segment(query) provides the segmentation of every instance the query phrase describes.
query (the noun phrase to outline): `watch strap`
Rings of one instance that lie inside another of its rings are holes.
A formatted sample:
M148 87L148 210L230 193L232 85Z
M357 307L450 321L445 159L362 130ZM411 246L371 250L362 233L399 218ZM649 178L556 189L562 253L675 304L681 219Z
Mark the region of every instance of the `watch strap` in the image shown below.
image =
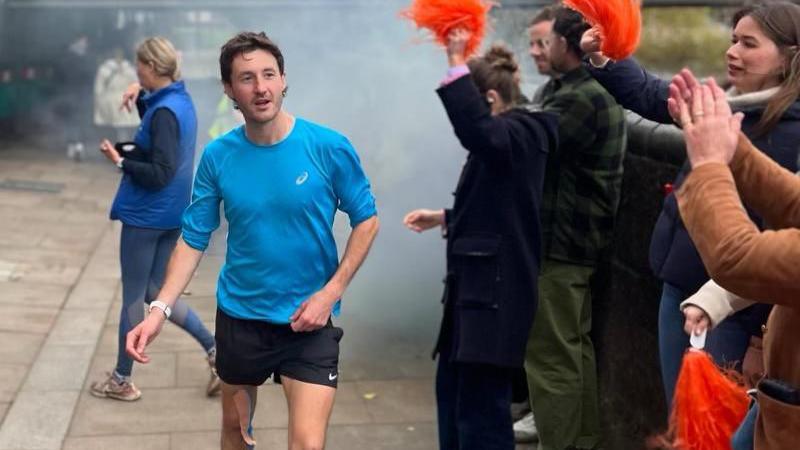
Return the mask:
M151 313L153 309L156 308L162 311L167 318L171 317L170 316L172 311L170 307L164 302L159 300L155 300L150 303L149 310Z

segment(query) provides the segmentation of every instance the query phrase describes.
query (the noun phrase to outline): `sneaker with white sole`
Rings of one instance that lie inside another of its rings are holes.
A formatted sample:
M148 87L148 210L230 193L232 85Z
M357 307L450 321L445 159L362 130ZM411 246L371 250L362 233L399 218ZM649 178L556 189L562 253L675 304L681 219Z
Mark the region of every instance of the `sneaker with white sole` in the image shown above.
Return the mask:
M90 393L97 397L106 398L110 398L123 401L135 401L142 397L141 391L130 381L118 381L111 373L107 373L107 378L103 381L99 381L93 382L90 388Z
M210 378L206 389L206 393L208 397L214 396L220 393L221 389L221 381L217 373L215 362L216 358L216 353L214 350L213 353L209 354L207 358L210 370Z
M513 429L515 440L516 442L521 443L531 442L538 439L538 432L532 411L513 424Z

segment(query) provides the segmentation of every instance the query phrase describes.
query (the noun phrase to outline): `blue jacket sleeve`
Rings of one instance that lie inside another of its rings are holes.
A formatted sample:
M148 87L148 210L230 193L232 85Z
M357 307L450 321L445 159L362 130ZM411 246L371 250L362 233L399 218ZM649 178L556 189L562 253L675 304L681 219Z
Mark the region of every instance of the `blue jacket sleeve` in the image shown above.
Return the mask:
M586 66L592 75L624 108L631 110L645 118L660 123L674 123L668 112L667 105L667 100L669 96L669 83L646 71L631 57L617 62L610 62L603 68L597 68L587 63Z
M202 252L207 248L213 231L217 229L220 223L219 210L221 199L221 193L218 187L213 161L207 150L202 157L195 177L192 196L192 201L183 214L182 227L182 238L189 246Z

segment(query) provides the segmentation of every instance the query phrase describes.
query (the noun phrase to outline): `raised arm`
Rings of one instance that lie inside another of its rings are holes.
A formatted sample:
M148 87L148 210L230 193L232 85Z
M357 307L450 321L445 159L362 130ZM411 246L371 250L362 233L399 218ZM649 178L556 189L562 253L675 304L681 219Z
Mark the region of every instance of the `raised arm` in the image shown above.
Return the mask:
M750 220L742 206L732 175L727 166L720 164L707 164L693 170L678 193L679 205L682 217L711 277L725 288L745 298L755 298L768 303L800 305L800 264L800 229L796 228L761 232Z
M511 161L511 131L509 122L502 117L492 116L484 98L480 94L472 79L471 75L465 75L437 90L458 139L461 144L466 150L486 158L499 161Z
M646 71L632 58L616 61L612 61L599 52L601 44L600 35L597 29L591 28L584 33L581 42L581 47L588 57L586 67L595 79L625 108L633 111L650 120L661 123L674 123L667 108L667 100L669 96L669 83Z
M800 229L794 228L761 232L749 218L741 202L734 179L728 164L737 149L742 118L741 114L732 115L723 91L711 79L706 86L694 89L690 108L680 97L670 98L670 102L679 105L687 144L687 153L693 168L677 195L682 217L710 275L720 286L742 297L758 299L763 302L790 305L800 305L800 264ZM797 181L773 171L766 158L744 158L752 166L746 170L756 178L743 177L738 180L741 187L754 194L757 189L765 190L760 196L774 195L780 199L772 202L772 213L789 204L788 212L795 211L800 191ZM768 187L753 184L769 174L774 176Z
M655 122L671 124L673 120L667 108L667 101L669 97L668 82L659 78L643 69L633 58L629 58L615 62L610 61L602 68L595 67L591 64L587 64L587 68L594 78L625 108L631 110L644 117Z

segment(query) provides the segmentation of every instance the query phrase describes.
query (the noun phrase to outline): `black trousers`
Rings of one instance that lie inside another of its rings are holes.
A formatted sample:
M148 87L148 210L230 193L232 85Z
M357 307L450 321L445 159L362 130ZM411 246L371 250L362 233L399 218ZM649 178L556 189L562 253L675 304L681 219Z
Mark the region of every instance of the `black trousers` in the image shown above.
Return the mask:
M448 353L440 353L436 378L436 393L440 450L513 450L515 445L510 410L514 370L487 364L450 362Z

